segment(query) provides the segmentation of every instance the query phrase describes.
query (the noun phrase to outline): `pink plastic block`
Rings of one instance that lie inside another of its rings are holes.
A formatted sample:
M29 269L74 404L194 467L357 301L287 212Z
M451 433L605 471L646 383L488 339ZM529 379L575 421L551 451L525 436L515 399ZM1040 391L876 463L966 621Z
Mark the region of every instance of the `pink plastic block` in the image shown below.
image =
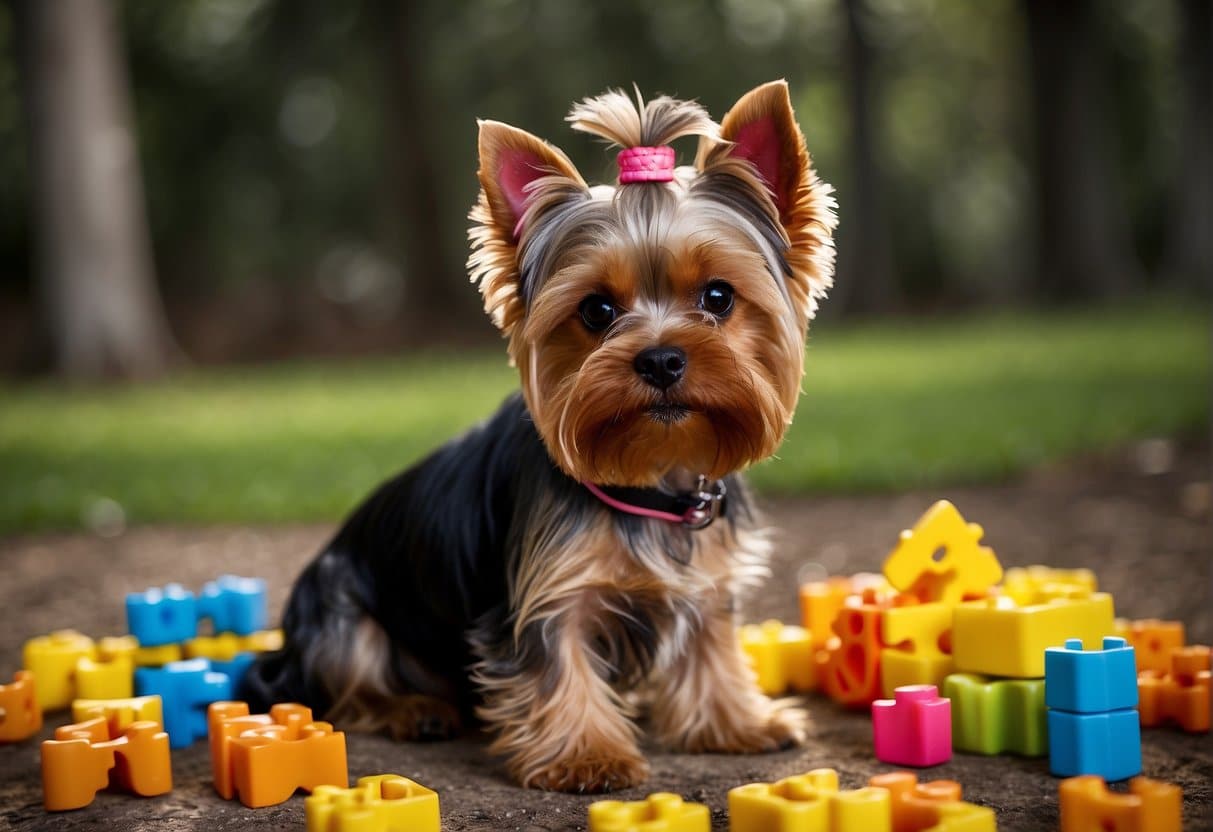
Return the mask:
M876 757L885 763L917 767L933 766L947 762L952 756L950 700L939 697L936 685L912 685L895 688L895 700L876 700L872 706L872 715Z

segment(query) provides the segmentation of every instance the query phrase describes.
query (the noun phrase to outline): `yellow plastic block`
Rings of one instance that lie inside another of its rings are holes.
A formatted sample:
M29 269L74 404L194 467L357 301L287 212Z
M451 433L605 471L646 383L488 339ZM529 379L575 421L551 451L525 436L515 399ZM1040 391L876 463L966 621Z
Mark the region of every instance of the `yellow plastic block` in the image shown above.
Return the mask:
M831 769L817 769L806 774L786 778L775 783L752 783L732 789L728 796L730 832L891 832L890 792L879 788L866 788L839 793L837 773Z
M119 658L128 658L133 664L139 645L137 639L132 635L104 637L98 640L96 647L96 656L100 661L109 662Z
M588 832L708 832L710 827L710 812L706 805L684 802L680 796L670 793L654 793L643 801L600 801L591 804L588 809Z
M258 631L242 637L243 649L250 652L264 652L282 649L284 642L284 632L280 629L269 630Z
M179 661L183 658L182 646L178 644L171 644L149 647L140 646L136 638L132 634L118 637L104 637L98 643L97 653L102 660L109 661L119 657L129 657L136 667L159 667L172 662Z
M163 727L162 701L159 695L146 696L120 699L104 699L100 700L78 699L72 703L72 722L79 723L100 717L106 718L111 735L120 734L135 721L152 721Z
M886 646L881 652L880 662L882 691L885 698L893 698L895 689L907 685L930 684L942 689L943 679L952 672L951 635L954 607L948 604L936 602L892 607L883 611L881 620L882 638Z
M230 662L237 654L245 652L262 652L281 648L283 641L282 630L268 630L255 632L243 637L233 633L224 633L192 639L184 643L184 652L187 658L205 658L215 661Z
M1021 607L1041 603L1056 599L1075 598L1085 598L1097 591L1096 575L1090 569L1059 569L1034 564L1025 568L1011 568L1006 571L1001 592Z
M757 675L759 686L764 693L774 696L782 695L790 689L800 692L807 692L815 688L815 665L813 659L813 647L808 631L802 627L782 624L778 621L770 620L758 625L747 625L739 628L739 641Z
M305 799L306 826L307 832L433 832L440 831L440 815L439 798L436 792L399 775L383 774L360 778L354 788L345 789L327 785L317 786L311 795Z
M961 604L955 608L952 640L955 671L1021 678L1044 677L1044 654L1047 647L1063 646L1068 638L1082 639L1085 650L1101 650L1103 636L1115 633L1112 596L1105 593L1095 593L1084 599L1061 599L1037 605L1018 607L1008 598L1003 597Z
M967 523L950 501L943 500L936 503L917 521L913 528L902 532L898 543L886 560L883 569L886 578L897 589L914 595L924 602L958 603L967 598L980 598L1002 578L1002 568L992 549L978 544L984 532L978 524Z
M75 695L75 673L77 660L83 657L92 658L96 655L93 640L73 630L61 630L29 640L24 647L24 668L35 673L37 702L44 711L65 708L70 705Z
M939 823L928 828L923 832L996 832L997 828L996 816L993 809L965 802L955 802L953 803L941 803L938 807Z
M88 657L82 657L77 660L75 671L76 685L75 696L84 699L120 699L133 697L134 691L134 665L130 656L120 656L107 661L97 661Z

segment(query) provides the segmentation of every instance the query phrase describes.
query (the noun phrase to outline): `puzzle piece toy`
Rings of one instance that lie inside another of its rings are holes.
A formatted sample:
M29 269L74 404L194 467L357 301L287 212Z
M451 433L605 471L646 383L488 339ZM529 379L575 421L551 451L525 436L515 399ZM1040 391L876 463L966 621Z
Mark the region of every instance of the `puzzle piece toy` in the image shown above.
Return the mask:
M103 699L130 698L133 694L133 684L134 664L130 656L116 656L107 661L98 661L90 657L84 656L77 659L75 670L75 689L73 698Z
M111 734L106 718L96 718L82 723L64 726L56 730L54 740L43 741L41 755L45 807L49 812L81 808L91 803L98 791L110 784L145 798L166 793L172 789L169 738L156 723L135 721L120 734Z
M832 626L839 641L837 647L828 653L819 680L820 685L833 700L852 707L867 707L881 694L880 672L881 649L880 624L884 607L875 603L875 592L866 589L861 604L847 606L840 610Z
M27 670L21 670L16 672L12 683L0 685L0 743L19 742L32 736L41 730L43 722L42 710L37 700L36 679L35 674Z
M802 584L799 589L799 600L802 626L809 632L811 642L814 648L824 647L832 635L831 625L838 613L842 608L847 597L854 593L851 579L844 577L832 577L827 580Z
M115 637L105 637L98 642L97 651L99 658L109 661L122 656L128 656L136 667L160 667L166 664L182 660L183 654L181 644L169 644L147 647L141 646L136 638L130 635Z
M163 727L162 699L158 696L144 696L121 699L98 700L78 699L72 703L72 721L79 723L98 718L106 719L111 735L119 734L136 721L153 722Z
M960 784L954 781L941 780L918 784L917 776L911 772L897 771L869 778L869 786L887 790L891 795L892 832L996 832L996 820L994 810L961 801L962 792Z
M45 711L55 710L67 707L75 696L75 675L77 660L81 658L91 658L96 654L93 640L73 630L60 630L47 635L34 638L25 643L23 653L24 668L33 672L37 681L36 690L39 706Z
M958 603L965 599L984 596L1002 577L1002 569L992 549L978 544L984 532L978 524L967 523L950 501L943 500L934 504L915 524L913 528L902 532L898 543L884 563L883 572L891 585L926 602Z
M262 630L243 636L228 631L214 636L203 636L192 639L184 644L185 655L189 658L205 658L214 661L230 661L242 653L253 653L281 649L283 642L283 634L281 630Z
M943 695L952 702L952 741L954 749L988 755L1010 752L1032 757L1046 756L1048 752L1046 708L1044 702L1044 679L997 679L971 674L951 674L944 680Z
M1201 733L1210 731L1211 680L1209 647L1198 645L1172 650L1170 673L1164 675L1153 671L1146 671L1138 675L1139 714L1142 727L1152 727L1168 722L1175 722L1186 732Z
M837 773L831 769L819 769L801 775L785 778L774 783L752 783L732 789L728 794L729 832L892 832L891 796L887 790L871 787L839 793Z
M1078 638L1090 649L1098 649L1104 636L1114 633L1112 597L1105 593L1095 593L1088 598L1057 600L1037 605L1017 608L1009 598L996 598L959 604L955 609L952 634L953 661L956 671L1017 678L1040 678L1044 676L1044 655L1047 648L1065 643L1067 639Z
M1006 571L1001 589L1002 594L1010 598L1019 606L1028 606L1058 599L1086 598L1098 590L1095 573L1088 569L1059 569L1034 564L1025 568L1011 568Z
M1129 784L1129 795L1109 792L1103 779L1096 776L1079 776L1062 781L1059 786L1060 832L1182 832L1182 790L1177 786L1143 777L1134 777Z
M1154 671L1165 674L1170 671L1172 650L1182 648L1185 642L1185 630L1182 622L1153 619L1134 621L1126 621L1118 618L1115 623L1117 635L1122 637L1134 647L1137 664L1137 672Z
M1047 715L1050 771L1055 775L1065 777L1088 774L1098 775L1110 781L1124 780L1142 772L1139 715L1134 709L1121 709L1098 713L1081 714L1060 710L1049 710Z
M214 632L219 633L229 632L245 636L265 629L267 620L266 591L264 579L224 575L215 580L206 583L197 599L197 615L199 619L206 618L211 620Z
M706 805L694 803L685 803L679 795L668 793L654 793L642 801L600 801L590 804L588 811L588 832L708 832L710 825L710 812Z
M1138 700L1136 665L1133 648L1121 637L1104 636L1101 649L1084 652L1082 641L1078 639L1067 639L1064 647L1050 647L1045 650L1045 698L1047 707L1077 713L1096 713L1136 707Z
M151 588L141 593L129 593L126 598L128 628L142 646L149 647L179 643L196 637L198 615L197 602L193 593L183 588L180 584L173 583L161 588Z
M184 748L207 735L206 706L215 701L232 699L232 682L226 674L212 671L209 661L203 658L170 663L162 668L139 668L136 672L136 690L141 695L158 695L162 698L165 730L169 733L171 748Z
M885 698L892 698L897 687L923 684L940 686L947 675L952 672L951 633L954 607L941 603L895 605L883 612L881 623L881 639L884 645L880 655L880 672L882 691Z
M325 785L317 786L311 795L304 800L307 832L420 832L440 832L440 807L437 793L409 779L393 774L382 774L360 778L356 787L346 789Z
M778 621L770 620L758 625L747 625L739 628L739 641L755 672L760 689L769 696L779 696L791 689L798 692L807 692L815 688L815 665L813 659L813 647L807 630L801 627L785 625Z
M886 763L919 767L938 765L950 760L952 755L952 728L951 705L948 699L939 697L935 685L914 685L896 688L894 700L878 700L872 703L872 714L875 754L878 759Z

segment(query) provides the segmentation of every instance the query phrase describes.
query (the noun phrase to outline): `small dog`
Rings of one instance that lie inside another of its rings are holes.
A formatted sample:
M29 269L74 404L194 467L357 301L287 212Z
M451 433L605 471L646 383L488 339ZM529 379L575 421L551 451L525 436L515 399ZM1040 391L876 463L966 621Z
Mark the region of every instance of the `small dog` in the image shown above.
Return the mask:
M521 389L487 422L378 488L297 580L285 614L286 647L261 658L245 680L243 693L258 706L291 699L307 703L347 730L381 731L409 740L448 736L475 713L495 735L492 746L524 787L593 792L628 787L647 776L635 721L644 706L653 732L670 749L760 753L802 741L805 716L761 694L734 635L740 594L764 575L769 545L738 472L775 452L799 398L807 326L832 279L834 214L831 190L814 172L783 81L760 86L742 97L718 126L699 104L662 97L645 103L614 91L573 106L571 126L619 145L619 185L589 187L563 152L524 131L491 120L479 123L480 197L472 212L470 271L521 375ZM696 163L675 168L671 140L698 137Z

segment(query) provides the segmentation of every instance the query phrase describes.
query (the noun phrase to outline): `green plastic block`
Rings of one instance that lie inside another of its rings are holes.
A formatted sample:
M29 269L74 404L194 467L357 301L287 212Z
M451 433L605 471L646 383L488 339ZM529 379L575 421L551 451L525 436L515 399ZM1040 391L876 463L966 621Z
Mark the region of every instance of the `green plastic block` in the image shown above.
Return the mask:
M1010 752L1032 757L1046 756L1048 752L1047 719L1044 697L1045 679L997 679L975 674L951 674L944 680L942 696L951 699L953 749L989 755Z

